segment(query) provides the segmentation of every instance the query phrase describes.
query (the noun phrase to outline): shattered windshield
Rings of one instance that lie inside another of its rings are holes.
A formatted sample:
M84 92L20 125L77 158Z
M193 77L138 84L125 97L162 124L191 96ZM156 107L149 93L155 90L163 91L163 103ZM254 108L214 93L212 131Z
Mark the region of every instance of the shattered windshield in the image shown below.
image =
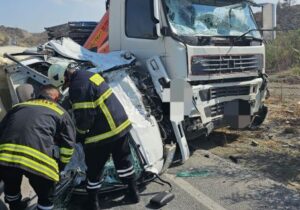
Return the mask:
M239 36L252 29L256 29L257 27L249 4L242 1L226 1L204 0L203 1L197 0L164 0L168 20L173 32L178 35L189 36ZM251 31L245 36L252 36L261 39L261 34L257 31Z

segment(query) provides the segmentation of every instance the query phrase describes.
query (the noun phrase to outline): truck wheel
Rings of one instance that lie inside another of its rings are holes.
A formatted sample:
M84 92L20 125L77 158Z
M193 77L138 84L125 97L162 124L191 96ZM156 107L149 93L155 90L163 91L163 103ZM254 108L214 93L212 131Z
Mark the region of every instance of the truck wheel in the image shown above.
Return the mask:
M264 121L267 115L268 111L268 107L264 106L262 106L262 107L257 114L258 115L255 115L251 125L250 127L256 127L261 125Z
M33 99L35 96L34 89L32 85L30 84L23 84L19 86L16 89L16 91L19 102L23 102L29 100L29 99Z

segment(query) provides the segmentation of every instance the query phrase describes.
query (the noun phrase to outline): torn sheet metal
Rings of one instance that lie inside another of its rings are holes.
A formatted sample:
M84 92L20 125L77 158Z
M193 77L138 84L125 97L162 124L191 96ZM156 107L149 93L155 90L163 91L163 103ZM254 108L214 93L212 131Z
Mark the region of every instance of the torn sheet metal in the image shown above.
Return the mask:
M63 38L60 40L52 40L47 43L44 47L49 47L62 56L72 59L76 60L85 61L89 61L95 65L97 72L101 72L113 69L117 69L119 67L127 66L131 64L135 61L135 57L130 55L130 58L123 58L126 52L122 51L111 52L106 54L101 54L93 52L84 48L69 38Z
M129 75L123 70L119 70L108 73L104 75L113 91L124 107L129 118L132 123L133 127L130 132L136 144L139 145L139 149L141 152L147 164L145 170L150 171L157 174L160 173L163 167L164 160L163 159L163 144L158 125L154 117L150 115L146 110L143 104L143 100L141 95L135 84L131 79Z

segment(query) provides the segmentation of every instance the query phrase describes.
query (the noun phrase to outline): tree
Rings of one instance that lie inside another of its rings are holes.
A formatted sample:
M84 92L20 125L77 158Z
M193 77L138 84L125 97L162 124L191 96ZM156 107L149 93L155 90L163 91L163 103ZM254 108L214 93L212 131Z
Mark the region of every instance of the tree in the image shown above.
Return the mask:
M283 0L284 4L284 6L288 6L289 7L295 4L295 0Z

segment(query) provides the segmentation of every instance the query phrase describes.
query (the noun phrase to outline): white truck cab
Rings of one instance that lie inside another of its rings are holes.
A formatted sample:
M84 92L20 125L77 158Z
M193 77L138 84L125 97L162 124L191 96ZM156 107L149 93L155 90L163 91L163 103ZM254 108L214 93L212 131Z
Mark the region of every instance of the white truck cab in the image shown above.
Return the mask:
M178 143L180 147L183 161L188 158L189 154L186 139L198 137L204 133L208 135L213 129L230 125L234 128L244 128L252 124L257 125L263 122L267 112L264 102L267 92L267 78L265 72L265 47L263 37L274 38L275 32L261 32L259 27L255 20L252 8L254 6L261 6L262 10L261 18L264 29L273 29L276 25L276 10L273 4L257 5L253 1L238 0L218 1L212 0L112 0L109 5L109 43L110 51L127 50L133 53L141 65L141 71L145 70L150 73L155 89L163 104L169 104L170 109L164 115L170 119Z
M251 126L257 126L262 123L267 113L267 108L263 105L267 94L267 77L265 73L265 51L264 40L275 38L275 33L271 31L275 27L276 14L274 5L270 4L262 5L262 14L256 14L262 21L263 30L256 23L252 9L253 6L258 6L251 1L241 0L122 0L112 0L109 5L109 48L112 52L108 54L99 54L92 52L77 44L69 38L64 38L57 40L51 40L35 50L5 56L16 63L6 68L8 81L13 102L17 103L21 101L23 93L30 93L29 96L42 85L49 84L50 78L55 79L49 72L50 66L62 60L68 62L75 60L81 64L83 69L103 74L124 106L133 125L131 135L144 157L148 170L157 173L163 172L171 164L177 144L180 152L179 160L183 162L189 158L189 148L187 143L189 139L199 139L203 136L208 135L215 129L228 126L239 129ZM18 61L15 56L29 55L28 59ZM95 38L99 38L102 34L97 34ZM67 97L67 90L63 93Z

